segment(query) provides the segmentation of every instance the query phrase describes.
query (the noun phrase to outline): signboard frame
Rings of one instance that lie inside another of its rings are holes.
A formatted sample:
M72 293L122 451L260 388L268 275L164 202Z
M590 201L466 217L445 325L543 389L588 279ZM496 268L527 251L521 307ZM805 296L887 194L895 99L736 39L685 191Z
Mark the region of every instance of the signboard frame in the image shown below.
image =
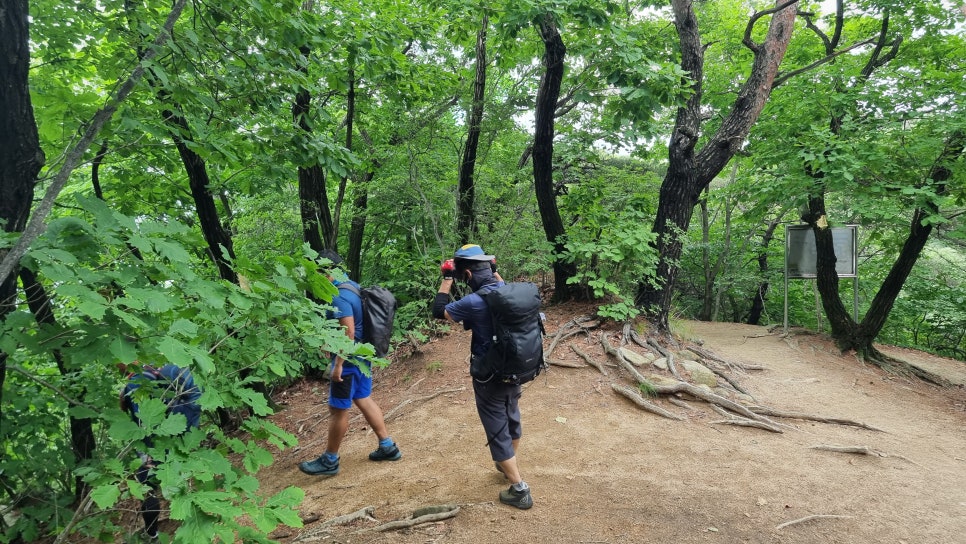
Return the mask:
M817 252L814 234L811 226L806 223L785 226L784 298L784 332L787 336L788 326L788 279L815 279L817 275ZM847 225L831 229L836 260L836 272L839 278L853 278L853 320L857 321L858 293L858 225Z

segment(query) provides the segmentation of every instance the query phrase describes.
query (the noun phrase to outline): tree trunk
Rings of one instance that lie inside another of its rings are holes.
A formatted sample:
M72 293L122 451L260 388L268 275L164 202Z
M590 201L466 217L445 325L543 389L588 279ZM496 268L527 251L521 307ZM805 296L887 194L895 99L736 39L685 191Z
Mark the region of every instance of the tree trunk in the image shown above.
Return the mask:
M488 17L484 14L482 24L477 36L476 53L476 72L474 84L474 94L472 106L469 117L468 133L459 172L458 187L458 213L457 230L462 244L470 243L477 233L475 217L475 200L474 173L484 109L486 74L486 43L488 23Z
M865 358L877 364L888 366L893 364L874 347L873 342L883 327L903 286L919 257L933 229L932 224L924 221L928 216L939 214L939 209L935 203L916 208L911 219L909 234L896 260L872 301L861 323L856 324L851 318L839 296L838 277L835 271L835 259L830 229L824 228L824 194L810 198L810 214L807 218L816 234L817 264L817 285L822 298L822 303L838 347L843 350L854 350ZM946 183L952 175L950 164L963 154L966 143L966 132L958 131L951 135L929 174L929 178L937 184L937 197L946 194ZM821 216L814 215L819 211L823 212ZM906 370L916 371L906 366Z
M325 188L325 178L322 168L317 164L309 166L298 166L298 179L300 210L303 230L303 238L313 250L319 252L327 248L336 249L336 240ZM307 135L312 132L309 116L311 96L308 90L302 89L296 95L292 110L294 120ZM309 56L310 48L303 46L300 50L303 56Z
M761 247L757 258L761 280L752 303L746 322L751 325L758 325L760 321L764 308L766 296L770 286L767 277L769 268L768 263L768 247L774 237L774 233L781 220L781 215L770 221L762 237Z
M26 268L20 268L20 276L28 304L38 324L42 326L56 327L57 323L52 310L54 306L47 293L33 272ZM96 445L91 418L80 418L70 415L69 422L71 446L74 459L77 464L92 458ZM67 366L59 349L54 349L52 353L60 373L63 377L69 377L72 372ZM87 492L88 487L81 476L75 476L75 485L74 489L75 501L79 502ZM82 385L79 400L83 402L86 390Z
M188 147L185 139L190 137L190 129L184 117L174 112L179 107L175 105L171 110L165 110L162 115L171 128L173 138L189 179L189 184L203 235L208 245L208 252L219 272L221 278L232 283L238 284L237 275L230 263L235 257L231 233L221 225L214 197L210 189L210 181L204 159ZM166 92L160 91L161 99L166 100Z
M0 11L0 106L0 169L0 223L6 233L23 232L29 217L37 175L45 163L45 156L40 146L38 132L29 93L28 78L30 54L29 48L28 5L27 0L12 0L4 3L4 10ZM0 320L16 309L18 266L0 282ZM2 394L6 373L6 353L0 351L0 406L2 406ZM9 250L0 248L0 258L5 257Z
M794 3L783 0L776 2L776 10L755 14L749 22L744 42L754 53L754 59L748 78L738 94L731 110L717 131L698 152L695 147L700 136L704 50L691 0L672 0L676 28L679 36L683 68L693 82L691 95L685 105L679 108L669 144L669 166L661 187L653 231L657 235L656 248L660 257L656 272L657 287L642 277L634 302L648 313L654 325L660 330L667 331L672 295L683 245L683 237L689 227L694 208L702 191L727 164L741 146L768 99L774 79L786 50L793 30L796 11ZM768 32L762 45L753 43L750 36L754 23L766 13L773 13Z
M576 264L566 263L558 257L564 252L566 239L565 229L557 206L553 180L553 156L554 116L563 78L566 49L551 14L547 13L541 17L539 24L539 32L545 47L543 62L545 69L537 94L535 112L535 132L532 156L536 196L546 237L554 248L554 300L564 300L572 298L574 293L567 280L576 274Z

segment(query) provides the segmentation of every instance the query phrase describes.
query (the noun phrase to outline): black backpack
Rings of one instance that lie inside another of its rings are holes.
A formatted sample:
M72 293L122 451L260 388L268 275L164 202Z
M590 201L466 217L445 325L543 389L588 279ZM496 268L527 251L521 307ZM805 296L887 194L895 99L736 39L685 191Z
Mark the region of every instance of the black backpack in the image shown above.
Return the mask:
M397 302L395 298L389 290L377 285L360 289L348 283L340 283L337 288L347 290L359 296L362 301L364 334L363 341L372 345L375 349L375 353L377 357L383 358L388 354Z
M471 374L476 380L485 381L495 379L501 382L518 385L528 382L537 377L545 365L543 347L543 327L540 309L541 301L539 291L535 284L527 282L512 282L496 289L478 292L486 303L493 321L494 332L493 341L486 355L481 358L475 358Z

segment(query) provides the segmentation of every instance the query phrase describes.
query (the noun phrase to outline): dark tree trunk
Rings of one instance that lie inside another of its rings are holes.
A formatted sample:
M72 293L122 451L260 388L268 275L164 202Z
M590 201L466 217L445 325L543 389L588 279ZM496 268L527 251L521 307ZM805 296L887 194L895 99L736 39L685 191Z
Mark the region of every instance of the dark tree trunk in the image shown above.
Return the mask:
M539 21L539 32L545 47L543 62L545 69L536 98L535 117L535 132L532 156L536 196L546 237L554 249L554 300L564 300L573 298L575 291L566 281L576 274L576 264L566 263L558 257L564 252L566 239L565 229L557 206L553 180L553 156L554 116L563 78L566 49L551 14L547 13Z
M350 277L358 281L361 277L361 257L366 223L368 200L368 187L374 176L374 172L370 171L365 174L364 179L359 185L358 193L353 203L354 214L350 223L349 242L349 249L346 259Z
M462 244L471 242L477 232L475 217L475 200L474 173L484 110L484 106L486 75L486 44L488 21L488 17L484 15L481 27L477 35L476 54L476 72L474 84L474 96L469 118L468 133L459 172L458 187L458 213L457 230Z
M190 139L190 129L186 120L172 110L164 110L163 115L166 122L171 126L173 138L189 179L189 184L203 235L208 245L208 253L217 267L221 278L236 284L239 282L230 261L234 260L233 241L230 232L221 225L214 197L210 189L210 181L204 159L187 146L186 139ZM166 98L162 90L162 101Z
M749 22L743 42L754 52L754 60L747 80L740 90L731 110L717 131L700 150L694 149L700 137L703 75L703 46L691 0L672 0L676 28L679 36L683 68L693 82L691 96L684 106L679 109L669 144L669 167L662 184L653 230L657 236L656 249L660 257L656 272L657 287L644 278L639 282L635 303L647 311L657 329L667 331L671 301L685 234L689 228L694 208L701 193L737 152L760 114L770 94L772 85L792 34L796 12L794 2L778 0L775 10L755 14ZM767 13L773 13L768 32L762 45L751 41L751 30L755 22Z
M28 78L30 54L29 46L28 5L27 0L10 0L0 12L0 124L3 128L0 132L0 223L6 233L23 232L29 217L37 175L45 162L44 154L40 147L38 132L29 93ZM4 318L16 308L18 268L0 282L0 320ZM6 373L6 354L0 351L0 406ZM0 257L6 256L8 250L0 250Z
M816 235L817 263L817 286L821 296L823 307L831 327L832 335L841 350L854 350L868 360L886 367L897 366L897 362L889 360L874 347L873 342L883 327L903 286L919 257L932 231L933 225L924 220L940 211L935 203L916 208L910 222L910 231L896 260L872 301L861 323L855 323L842 302L839 291L831 233L824 215L824 196L821 192L810 200L810 213L806 218ZM946 193L946 183L952 175L950 164L963 154L966 143L966 132L959 131L951 135L929 174L929 179L937 184L936 193L940 197ZM908 365L898 365L900 370L909 371L926 379L933 380L932 376L925 374Z
M322 168L317 164L309 166L299 166L298 171L298 180L300 203L300 209L303 231L303 238L316 252L327 248L336 249L336 239L325 186L325 178ZM293 118L303 132L308 134L313 131L310 119L311 95L308 90L303 89L298 91L292 108ZM306 45L300 48L302 56L309 56L311 51Z
M43 326L56 327L57 323L52 311L53 305L46 291L39 282L35 274L27 268L20 268L20 276L28 304L38 324ZM93 431L91 419L69 416L70 435L72 451L75 461L79 463L92 458L96 445L96 441ZM62 376L71 376L72 370L67 367L60 349L53 349L53 355L59 371ZM87 492L88 487L80 476L75 476L75 502L79 502ZM86 394L86 389L81 387L78 400L83 401Z
M766 297L770 286L767 278L768 270L769 270L767 249L774 237L774 233L780 223L781 215L770 222L762 237L761 249L758 255L757 260L762 281L760 282L754 298L747 318L746 323L752 325L758 325L760 321L764 309Z

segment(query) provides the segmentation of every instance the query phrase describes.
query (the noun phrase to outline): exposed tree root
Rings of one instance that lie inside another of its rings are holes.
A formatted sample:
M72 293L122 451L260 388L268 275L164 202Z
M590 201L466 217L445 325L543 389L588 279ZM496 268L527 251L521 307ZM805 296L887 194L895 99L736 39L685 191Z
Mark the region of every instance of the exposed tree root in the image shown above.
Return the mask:
M914 376L929 383L942 387L948 387L952 385L948 380L939 375L924 369L915 366L905 361L886 355L873 347L864 354L859 354L864 361L879 367L888 372L895 374L906 376Z
M780 432L782 425L763 416L756 414L745 407L735 402L714 393L709 390L698 387L682 380L670 385L656 385L648 380L623 357L619 350L610 345L606 335L602 335L601 342L606 352L618 359L621 365L634 377L637 382L656 394L665 395L673 395L679 393L684 393L742 416L746 419L762 423L762 428L779 429L773 432Z
M320 541L326 538L329 533L328 528L337 525L344 525L358 520L377 521L372 515L376 508L372 506L367 506L352 513L333 518L324 522L318 527L301 533L291 542L311 542Z
M649 402L636 390L628 386L619 384L612 384L611 386L614 391L622 395L630 400L635 404L642 409L655 414L660 415L666 418L676 420L683 420L684 418L668 411L654 404Z
M781 524L776 527L776 530L780 530L787 527L798 524L818 519L851 519L852 516L840 515L829 515L822 514L818 515L812 515L808 516Z
M357 530L352 534L359 534L375 532L384 532L412 527L421 524L434 522L455 517L460 510L460 506L453 504L449 504L422 508L414 512L411 518L389 522L373 527Z
M607 374L603 364L598 362L594 360L587 354L580 350L575 344L571 344L570 346L573 351L585 361L588 365L592 366L598 370L602 374L606 376Z
M545 357L549 358L556 348L557 344L564 339L573 335L583 333L590 337L589 331L599 325L599 322L588 316L582 316L573 319L560 327L551 342L549 347L545 353Z
M572 368L576 369L581 368L586 368L587 365L566 361L554 359L544 359L549 365L567 368Z
M395 407L384 415L384 420L388 422L392 419L397 416L401 409L410 404L428 401L433 399L443 394L454 393L465 391L466 387L460 387L458 388L439 390L433 393L417 398L408 398ZM358 415L353 419L358 419L362 415Z
M668 368L672 375L679 380L683 381L683 379L678 372L674 363L673 354L665 349L655 340L649 338L648 343L658 351L662 356L666 358Z
M896 458L901 459L915 465L922 466L903 456L890 454L872 449L866 446L850 446L828 445L816 445L809 448L833 452L872 456L884 458Z
M857 427L878 432L886 432L886 431L864 423L852 420L839 418L829 418L811 415L803 413L781 411L770 408L759 406L752 406L748 408L755 413L760 415L790 419L795 419L813 421L823 423Z
M784 432L778 426L760 421L737 416L712 403L711 408L727 418L724 420L712 421L711 424L723 424L759 428L780 434Z

